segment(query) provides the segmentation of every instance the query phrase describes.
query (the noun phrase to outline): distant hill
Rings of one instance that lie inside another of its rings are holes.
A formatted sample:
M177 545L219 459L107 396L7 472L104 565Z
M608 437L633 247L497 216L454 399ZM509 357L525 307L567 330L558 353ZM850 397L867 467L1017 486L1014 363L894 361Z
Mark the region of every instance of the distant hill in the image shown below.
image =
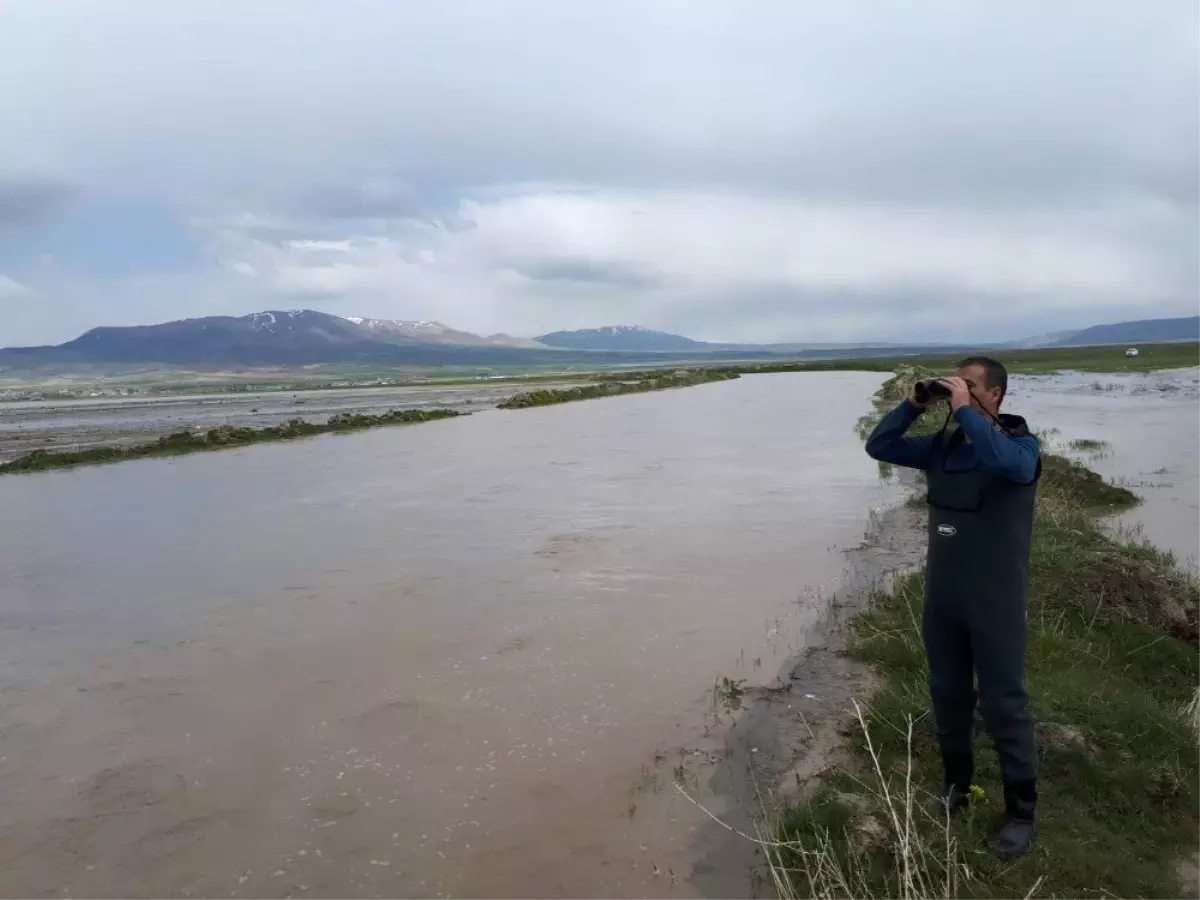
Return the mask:
M682 352L723 349L721 345L708 344L667 332L653 330L637 326L619 325L571 331L559 331L535 337L536 342L546 346L578 350L609 350L663 352Z
M639 326L620 325L570 331L560 331L542 335L534 339L539 345L578 350L610 350L681 353L716 353L739 352L806 355L813 351L829 351L841 356L838 351L852 350L897 350L907 345L865 341L836 343L799 342L758 344L746 343L716 343L699 341L673 333L649 329ZM931 344L929 348L939 346Z
M1078 346L1126 343L1148 343L1182 341L1200 341L1200 316L1180 318L1141 320L1094 326L1073 333L1062 339L1058 346Z

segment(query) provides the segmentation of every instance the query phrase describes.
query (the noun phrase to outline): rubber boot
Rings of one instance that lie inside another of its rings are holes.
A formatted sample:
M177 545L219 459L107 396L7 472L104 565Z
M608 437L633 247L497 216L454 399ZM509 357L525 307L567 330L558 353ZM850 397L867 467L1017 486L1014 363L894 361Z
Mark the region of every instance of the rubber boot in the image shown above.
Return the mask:
M944 771L943 787L941 793L934 798L930 806L930 813L940 818L956 813L968 806L971 798L970 787L973 776L973 756L968 753L943 757Z
M1035 812L1037 799L1036 780L1010 782L1004 785L1005 812L988 841L988 849L997 857L1003 860L1011 860L1028 852L1033 842L1036 831Z
M929 805L929 813L942 820L948 815L954 815L969 805L971 798L969 787L965 788L956 783L951 783L944 786L940 794L935 796Z

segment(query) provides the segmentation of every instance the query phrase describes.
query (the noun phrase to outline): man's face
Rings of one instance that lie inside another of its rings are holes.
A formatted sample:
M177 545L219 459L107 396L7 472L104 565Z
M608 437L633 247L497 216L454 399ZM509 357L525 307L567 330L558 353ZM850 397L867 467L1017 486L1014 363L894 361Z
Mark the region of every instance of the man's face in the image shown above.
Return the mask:
M1000 388L988 388L986 372L982 366L976 364L960 368L955 372L956 376L963 379L971 389L971 407L977 410L986 410L994 413L1000 403Z

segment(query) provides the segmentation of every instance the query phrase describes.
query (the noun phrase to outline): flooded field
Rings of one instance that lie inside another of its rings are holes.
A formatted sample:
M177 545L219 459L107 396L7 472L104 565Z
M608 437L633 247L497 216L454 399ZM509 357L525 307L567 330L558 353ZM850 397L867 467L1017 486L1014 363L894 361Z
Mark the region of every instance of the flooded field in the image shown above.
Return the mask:
M1180 563L1196 568L1200 537L1200 368L1151 373L1098 375L1072 373L1054 376L1014 377L1006 410L1028 417L1032 430L1053 432L1044 436L1048 447L1070 455L1111 480L1127 485L1144 500L1139 506L1116 518L1116 525L1125 529L1139 529L1144 539L1174 554ZM1079 441L1100 443L1095 449L1076 449L1070 445Z
M0 402L0 463L35 449L74 450L146 442L175 431L194 428L207 429L223 425L263 427L276 426L294 417L323 422L336 413L379 414L390 410L444 407L464 412L494 407L499 401L522 390L521 385L383 387L337 389L290 392L232 393L185 396L106 398L53 401L22 401Z
M744 893L749 885L744 858L713 855L708 818L669 786L680 775L704 802L727 716L718 680L765 679L802 645L806 628L846 575L846 550L861 541L869 508L896 499L897 488L882 487L853 430L881 374L773 376L519 412L484 412L466 419L186 457L0 479L0 604L0 895L174 896L687 896Z

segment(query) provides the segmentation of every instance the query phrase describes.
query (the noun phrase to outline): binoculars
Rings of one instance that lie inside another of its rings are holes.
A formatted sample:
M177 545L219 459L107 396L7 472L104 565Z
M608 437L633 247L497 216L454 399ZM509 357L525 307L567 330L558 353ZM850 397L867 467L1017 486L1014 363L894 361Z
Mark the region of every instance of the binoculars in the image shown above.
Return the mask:
M926 404L935 399L947 398L951 396L951 389L937 379L926 379L916 383L913 392L914 399L919 403Z

